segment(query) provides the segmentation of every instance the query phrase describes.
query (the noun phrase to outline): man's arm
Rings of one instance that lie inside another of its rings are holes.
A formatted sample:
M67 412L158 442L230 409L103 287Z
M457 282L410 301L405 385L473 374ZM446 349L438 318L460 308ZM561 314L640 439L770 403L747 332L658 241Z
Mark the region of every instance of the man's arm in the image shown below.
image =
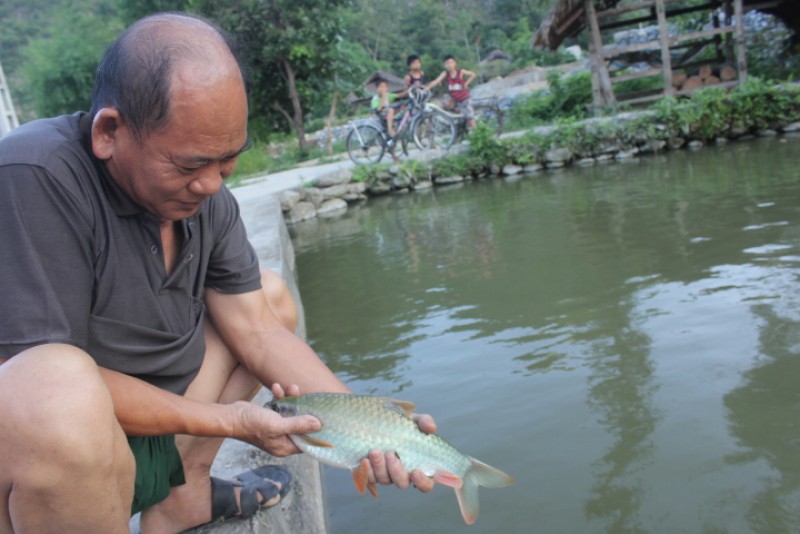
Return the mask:
M233 295L227 295L212 289L206 289L206 301L210 317L226 345L253 376L263 384L279 383L284 385L297 384L303 393L324 392L350 392L349 388L338 379L307 344L283 326L271 309L262 290Z
M285 456L300 452L289 438L287 434L302 434L318 431L320 427L318 420L310 416L285 418L272 411L248 402L240 402L227 405L198 402L156 387L136 378L111 370L100 368L101 375L112 396L117 418L126 434L133 436L144 436L176 434L210 437L229 437L249 443L269 452L275 456Z
M212 289L206 289L206 301L210 316L223 341L245 367L263 384L275 383L299 386L301 393L328 392L351 393L348 387L341 382L308 345L283 326L274 315L262 290L236 295L227 295ZM403 489L411 483L423 492L430 492L434 486L433 480L420 471L407 473L395 453L381 454L376 450L370 453L372 472L369 480L384 484L393 483ZM416 419L424 432L435 432L436 426L431 416L423 415Z

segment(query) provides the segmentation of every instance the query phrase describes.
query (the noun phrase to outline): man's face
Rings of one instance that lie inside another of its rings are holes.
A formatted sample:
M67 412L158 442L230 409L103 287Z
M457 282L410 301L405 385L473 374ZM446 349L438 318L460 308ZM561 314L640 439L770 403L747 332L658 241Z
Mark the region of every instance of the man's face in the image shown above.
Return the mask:
M419 59L415 59L417 60L412 61L409 66L411 71L419 71L421 68L421 62Z
M388 86L387 82L383 81L380 81L377 87L377 91L379 95L383 96L384 95L388 92Z
M112 157L106 161L112 177L129 196L148 211L157 216L161 222L181 220L195 213L207 197L216 193L235 168L237 157L247 146L247 100L241 79L234 75L206 83L198 81L196 75L179 68L173 77L169 120L166 126L148 134L138 143L123 120L114 144Z
M456 68L456 60L452 58L448 58L444 63L444 68L449 72L453 72Z

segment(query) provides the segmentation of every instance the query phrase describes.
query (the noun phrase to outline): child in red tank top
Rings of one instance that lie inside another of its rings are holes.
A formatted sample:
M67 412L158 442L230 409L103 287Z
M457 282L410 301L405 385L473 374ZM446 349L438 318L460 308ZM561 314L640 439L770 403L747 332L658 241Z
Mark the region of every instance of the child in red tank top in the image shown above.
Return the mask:
M474 110L471 101L469 86L477 76L474 72L464 69L457 68L457 62L453 56L446 56L444 63L444 70L438 77L424 88L428 90L439 85L442 81L446 80L449 94L454 106L464 115L468 122L469 128L474 128L476 123Z

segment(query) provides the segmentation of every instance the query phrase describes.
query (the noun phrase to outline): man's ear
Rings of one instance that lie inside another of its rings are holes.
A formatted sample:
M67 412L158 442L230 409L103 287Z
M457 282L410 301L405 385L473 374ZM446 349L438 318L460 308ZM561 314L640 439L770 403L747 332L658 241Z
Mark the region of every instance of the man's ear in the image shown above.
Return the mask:
M122 126L122 116L116 108L101 108L94 117L91 132L93 154L99 159L106 160L111 159L115 145L118 142Z

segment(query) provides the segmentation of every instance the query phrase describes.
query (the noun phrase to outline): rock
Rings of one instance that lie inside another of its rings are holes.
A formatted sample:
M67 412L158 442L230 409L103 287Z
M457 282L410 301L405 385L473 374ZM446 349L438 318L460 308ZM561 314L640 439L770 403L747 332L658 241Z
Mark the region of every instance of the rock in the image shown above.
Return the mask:
M325 201L335 198L340 198L347 194L350 191L349 184L339 184L328 187L322 188L320 190L322 197Z
M689 142L688 147L690 149L695 150L703 148L705 145L704 141L698 140L693 140Z
M649 140L639 149L643 153L650 153L659 152L663 150L667 146L667 142L663 140L657 139Z
M295 190L285 190L280 193L279 198L282 212L287 212L291 210L301 199L302 195L299 191Z
M730 132L730 136L734 138L737 138L743 136L747 134L749 130L747 128L740 126L736 126L731 128Z
M800 122L794 122L784 126L782 129L783 132L796 132L800 131Z
M334 198L325 201L317 210L317 215L321 217L324 216L330 216L337 215L346 211L348 206L346 201L340 198Z
M728 143L730 141L725 137L717 137L716 139L715 137L714 143L717 145L724 145Z
M528 164L523 167L522 172L526 174L532 174L540 171L544 168L543 165L539 164L540 163L536 163L534 164Z
M759 137L774 137L778 135L778 132L772 129L765 129L761 130L757 130L756 135Z
M349 203L352 202L367 200L368 196L362 193L355 193L349 192L342 196L342 199Z
M617 152L613 157L618 160L622 160L634 158L638 154L639 150L637 147L633 147Z
M501 174L507 176L513 176L521 173L523 168L517 165L510 164L504 166L501 170Z
M553 166L564 166L572 157L572 153L569 149L565 148L552 148L545 153L545 157L548 167ZM562 165L553 165L559 163Z
M310 187L303 190L303 194L302 201L307 202L311 202L316 209L324 202L325 198L322 192L319 188L314 187Z
M305 201L299 201L286 215L286 221L290 223L294 223L310 219L315 218L317 213L316 207L313 203Z
M364 193L367 188L366 184L363 182L350 182L348 185L348 189L349 193Z
M433 187L433 182L429 180L423 180L415 183L412 187L413 190L425 190L429 189Z
M317 179L314 185L320 188L324 188L349 183L352 179L352 173L350 169L342 169L322 176Z
M403 189L407 189L412 184L412 180L410 176L403 174L399 174L392 177L391 182L392 187L399 190Z
M460 183L465 181L465 177L460 175L453 175L447 176L438 177L434 180L435 184L439 184L442 185L447 184Z
M596 150L596 154L610 154L612 155L622 150L622 146L616 142L602 142Z
M391 185L387 182L380 180L378 180L368 186L367 190L369 194L376 195L380 195L388 193L391 191Z
M549 168L562 168L566 166L566 162L565 161L561 161L555 160L557 161L547 161L546 165L548 169Z
M667 146L672 150L676 150L681 148L685 145L686 141L684 138L678 137L672 137L667 142Z
M586 157L588 158L582 158L575 163L579 166L591 166L596 164L596 160L595 159L591 157Z
M596 163L604 163L612 161L614 157L612 154L600 154L594 158Z

